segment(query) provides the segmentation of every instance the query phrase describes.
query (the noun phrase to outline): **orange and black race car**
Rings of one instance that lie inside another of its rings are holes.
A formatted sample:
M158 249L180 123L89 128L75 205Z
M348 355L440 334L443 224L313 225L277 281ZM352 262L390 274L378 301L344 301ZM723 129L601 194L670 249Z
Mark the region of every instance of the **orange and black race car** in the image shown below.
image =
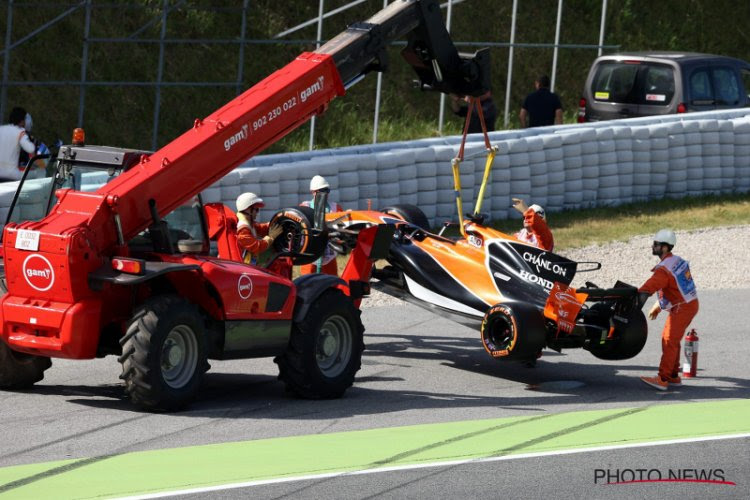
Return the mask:
M325 215L326 225L322 220L323 214L303 213L284 215L278 220L287 226L288 239L276 243L278 251L290 247L297 252L296 262L301 264L299 251L316 259L326 242L319 237L325 233L341 245L340 252L346 253L346 242L361 229L376 224L396 226L387 257L387 266L372 271L379 282L372 285L383 291L470 326L479 327L484 348L493 358L526 361L535 360L545 347L558 351L564 348L584 348L600 359L615 360L632 358L642 350L647 338L647 324L641 308L644 300L635 287L618 281L612 288L602 289L586 281L586 288L575 289L569 286L577 272L599 269L601 265L595 262L577 262L533 246L485 225L481 207L497 148L491 145L485 129L484 135L487 158L474 212L464 217L459 170L464 157L464 147L471 113L468 112L460 149L452 164L460 237L451 238L429 231L429 220L418 207L411 205L396 205L377 211L349 211ZM475 97L469 107L476 107L482 121L481 107ZM315 231L324 225L328 231Z
M493 358L526 361L535 359L544 347L559 351L564 348L583 347L599 358L609 360L628 359L641 352L647 337L647 326L636 288L619 282L609 289L603 289L587 282L587 288L574 289L568 286L577 272L598 269L601 264L576 262L522 242L511 236L481 224L478 216L472 216L462 221L464 230L462 237L450 238L428 231L427 219L420 209L412 205L395 205L379 211L351 211L327 215L332 231L352 231L375 224L394 224L396 228L385 267L373 271L379 282L373 284L377 289L428 309L462 324L479 328L484 348Z

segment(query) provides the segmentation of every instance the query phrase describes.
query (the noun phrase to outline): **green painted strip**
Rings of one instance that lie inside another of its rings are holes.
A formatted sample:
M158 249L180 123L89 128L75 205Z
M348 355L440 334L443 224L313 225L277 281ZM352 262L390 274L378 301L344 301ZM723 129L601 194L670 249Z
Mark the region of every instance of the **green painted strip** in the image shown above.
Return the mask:
M549 414L538 416L455 422L338 433L301 436L130 453L120 455L0 468L0 495L3 499L24 498L83 498L132 495L277 478L371 469L382 467L446 461L664 440L750 433L750 400L742 399L624 409L618 409Z

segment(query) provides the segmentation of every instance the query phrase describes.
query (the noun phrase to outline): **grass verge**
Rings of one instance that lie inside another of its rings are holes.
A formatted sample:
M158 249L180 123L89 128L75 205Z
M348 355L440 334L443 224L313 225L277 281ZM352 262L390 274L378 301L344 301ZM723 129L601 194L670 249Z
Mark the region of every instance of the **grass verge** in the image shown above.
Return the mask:
M736 225L750 224L750 194L735 195L689 197L677 199L667 199L609 207L551 213L547 214L549 224L555 239L555 250L560 250L616 241L625 241L634 236L653 233L664 227L676 230L690 230L702 228ZM493 222L492 226L504 232L514 233L522 227L520 219Z

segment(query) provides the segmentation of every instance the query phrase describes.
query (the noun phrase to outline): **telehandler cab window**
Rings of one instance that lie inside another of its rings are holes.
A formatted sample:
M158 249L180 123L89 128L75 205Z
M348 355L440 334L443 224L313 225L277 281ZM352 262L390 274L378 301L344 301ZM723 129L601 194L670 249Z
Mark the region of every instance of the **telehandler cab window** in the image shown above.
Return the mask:
M58 189L67 188L78 191L91 192L96 190L119 175L121 170L112 168L106 169L90 167L84 167L69 163L63 163L56 159L47 166L48 177L32 179L28 178L19 185L16 202L12 208L8 222L36 221L40 220L48 214L55 202L54 192Z
M195 199L179 207L164 217L170 229L170 234L174 236L174 242L178 243L182 240L192 240L203 241L205 232L202 214L202 205L196 195Z
M190 201L177 208L163 218L169 228L169 236L176 251L186 253L203 253L208 252L209 246L203 213L203 208L200 199L197 195ZM147 228L129 241L130 250L136 252L149 252L154 251L152 236Z

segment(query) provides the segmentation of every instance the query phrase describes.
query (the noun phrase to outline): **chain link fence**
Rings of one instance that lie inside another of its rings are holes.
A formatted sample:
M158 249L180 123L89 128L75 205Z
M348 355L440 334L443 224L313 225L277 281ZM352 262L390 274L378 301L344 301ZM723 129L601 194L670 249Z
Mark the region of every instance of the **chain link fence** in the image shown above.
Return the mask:
M139 3L84 0L66 3L7 0L4 6L4 24L0 94L0 115L4 118L15 103L24 104L24 97L31 89L43 93L50 108L65 116L66 123L56 128L70 131L74 127L111 126L106 117L87 114L87 100L104 98L114 100L112 107L137 100L150 102L152 111L151 117L131 116L121 109L113 110L112 116L127 126L150 131L150 139L142 137L140 146L156 149L179 132L164 129L164 113L177 114L184 112L184 101L191 101L199 111L210 112L246 89L260 58L276 58L279 62L292 59L295 52L312 49L320 42L324 22L330 23L348 9L363 4L374 13L387 4L389 0L318 0L310 9L313 16L298 25L278 31L273 38L254 38L260 25L267 31L273 28L273 20L262 18L263 11L248 0L224 6L208 5L198 1L176 0L152 0ZM587 49L616 48L608 45L559 44L559 19L563 2L559 0L555 43L521 43L514 40L455 42L460 50L470 50L485 47L509 49L508 87L512 77L512 49L518 46L554 50L556 59L558 49ZM37 61L49 68L45 79L18 69L18 61ZM223 31L216 37L207 37L191 28L197 24L233 27L233 32ZM380 106L381 80L379 76L376 92L373 126L373 142L378 142L378 113ZM451 0L443 4L449 27L451 8L471 9L471 0ZM191 90L208 87L215 90L213 100L197 99ZM317 29L317 40L290 38L308 27ZM49 47L52 38L62 55L41 54L38 47ZM444 102L441 98L438 130L442 132ZM108 67L112 59L120 61L118 73ZM310 149L314 148L314 121L310 135ZM506 95L506 127L510 96ZM194 74L219 77L195 79ZM513 0L514 16L518 0ZM200 48L202 56L194 56Z

